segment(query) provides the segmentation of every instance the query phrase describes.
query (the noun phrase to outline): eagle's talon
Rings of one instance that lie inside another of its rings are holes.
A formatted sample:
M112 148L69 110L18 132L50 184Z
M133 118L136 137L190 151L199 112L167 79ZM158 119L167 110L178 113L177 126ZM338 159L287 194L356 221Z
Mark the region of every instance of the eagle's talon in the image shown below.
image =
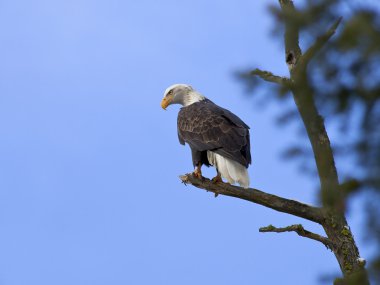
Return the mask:
M216 184L218 183L222 183L223 181L220 175L219 174L213 178L212 179L211 181Z
M202 180L203 178L201 170L199 166L194 170L194 172L192 174L195 178L200 179Z
M192 172L194 173L192 173L193 177L194 177L200 180L204 180L204 178L201 173Z

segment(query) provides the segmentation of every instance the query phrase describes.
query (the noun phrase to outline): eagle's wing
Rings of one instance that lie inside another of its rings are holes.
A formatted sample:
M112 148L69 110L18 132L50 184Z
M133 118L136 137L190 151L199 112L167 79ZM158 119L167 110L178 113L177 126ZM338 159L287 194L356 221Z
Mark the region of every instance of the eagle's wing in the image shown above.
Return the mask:
M213 151L223 156L238 162L246 167L251 163L250 147L249 128L241 119L229 111L218 106L211 101L207 99L192 104L186 107L181 108L178 117L177 123L179 140L181 144L188 143L190 147L198 151L204 151L208 150Z

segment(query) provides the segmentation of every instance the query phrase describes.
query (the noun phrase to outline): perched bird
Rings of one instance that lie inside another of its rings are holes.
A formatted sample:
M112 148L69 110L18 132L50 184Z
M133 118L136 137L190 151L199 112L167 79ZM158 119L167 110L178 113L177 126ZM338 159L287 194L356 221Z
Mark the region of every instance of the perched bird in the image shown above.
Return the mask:
M161 107L165 109L172 104L179 104L183 106L178 113L177 126L179 142L184 145L186 143L190 146L192 153L192 160L195 168L193 175L199 178L202 178L201 168L203 164L207 166L213 165L217 171L217 175L212 179L215 183L222 181L222 177L226 179L230 184L239 183L243 188L248 188L249 184L249 178L247 169L251 161L249 128L241 119L231 112L225 109L220 107L195 90L190 85L182 84L176 84L167 88L161 103Z

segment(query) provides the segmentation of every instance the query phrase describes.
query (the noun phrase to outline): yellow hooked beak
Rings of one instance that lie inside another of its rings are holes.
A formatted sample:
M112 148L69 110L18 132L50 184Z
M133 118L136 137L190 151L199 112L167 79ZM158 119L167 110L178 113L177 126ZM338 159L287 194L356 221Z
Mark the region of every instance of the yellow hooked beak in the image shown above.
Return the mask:
M168 106L169 105L170 105L173 99L173 96L166 96L162 99L161 104L161 106L165 111Z

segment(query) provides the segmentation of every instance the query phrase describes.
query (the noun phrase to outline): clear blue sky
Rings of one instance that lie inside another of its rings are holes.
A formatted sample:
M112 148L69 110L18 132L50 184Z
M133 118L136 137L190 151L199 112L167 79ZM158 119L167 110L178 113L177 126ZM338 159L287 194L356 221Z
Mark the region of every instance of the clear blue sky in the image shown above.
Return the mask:
M249 170L252 186L264 191L310 203L315 203L316 181L299 173L295 164L280 159L279 154L287 144L297 138L292 128L278 128L273 121L279 106L257 107L243 91L243 86L233 78L233 72L255 65L282 74L287 74L281 43L269 36L274 24L267 8L270 1L169 1L136 1L42 0L30 1L6 0L0 2L0 285L169 284L318 284L319 275L339 271L334 256L320 244L291 234L260 234L257 228L271 224L282 226L302 222L309 229L322 233L321 229L300 219L232 198L224 197L215 198L210 194L179 182L178 175L192 171L190 151L178 143L176 131L177 106L170 107L166 113L159 106L165 88L174 83L188 83L218 104L236 113L251 126L253 165ZM205 175L211 176L215 173L210 169Z

